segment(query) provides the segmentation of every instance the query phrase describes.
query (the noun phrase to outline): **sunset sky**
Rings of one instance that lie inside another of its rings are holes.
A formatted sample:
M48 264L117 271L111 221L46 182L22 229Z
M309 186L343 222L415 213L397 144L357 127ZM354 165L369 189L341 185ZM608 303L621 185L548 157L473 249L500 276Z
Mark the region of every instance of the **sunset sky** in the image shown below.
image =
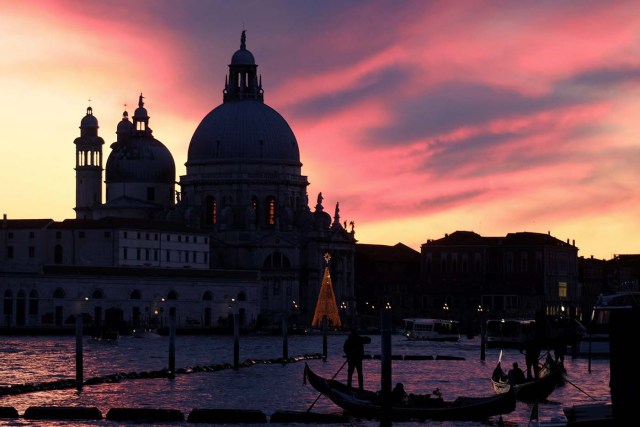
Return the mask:
M190 138L203 117L222 102L222 91L232 54L239 48L241 31L246 29L248 49L254 54L265 92L263 99L286 119L297 136L312 209L319 191L323 193L325 209L332 214L339 201L341 220L354 221L357 241L391 245L401 242L419 251L421 244L461 229L492 237L523 231L547 233L564 241L575 241L580 256L609 259L616 254L640 253L640 12L637 1L430 1L258 0L254 1L148 0L124 1L0 1L0 123L2 131L0 158L0 212L11 218L75 218L75 138L79 136L79 124L89 105L99 121L106 159L124 108L132 113L142 91L154 136L167 146L175 158L178 177L184 175Z

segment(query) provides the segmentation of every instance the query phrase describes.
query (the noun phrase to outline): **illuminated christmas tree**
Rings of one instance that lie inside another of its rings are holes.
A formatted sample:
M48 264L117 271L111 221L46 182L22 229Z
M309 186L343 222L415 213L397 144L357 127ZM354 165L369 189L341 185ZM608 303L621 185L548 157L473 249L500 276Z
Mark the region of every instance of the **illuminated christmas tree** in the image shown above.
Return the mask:
M329 324L335 327L341 327L341 322L331 281L329 266L330 255L327 252L324 257L327 264L324 271L324 275L312 322L312 326L315 327L321 326L323 317L326 316Z

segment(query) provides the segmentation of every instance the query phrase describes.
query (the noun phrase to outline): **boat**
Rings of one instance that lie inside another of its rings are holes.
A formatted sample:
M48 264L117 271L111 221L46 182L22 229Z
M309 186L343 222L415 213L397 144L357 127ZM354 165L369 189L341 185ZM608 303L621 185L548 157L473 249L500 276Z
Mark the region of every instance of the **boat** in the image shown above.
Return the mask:
M431 395L417 395L409 394L408 398L399 403L392 404L389 414L385 412L380 398L379 393L350 387L334 379L326 379L319 376L305 363L304 378L320 393L328 398L348 415L370 419L378 419L387 418L393 421L424 420L453 420L458 421L485 420L493 416L499 416L513 412L516 407L515 393L510 392L482 397L459 397L452 401L443 400L439 392Z
M156 338L160 337L159 331L157 329L153 328L137 328L132 331L132 336L135 338Z
M611 402L595 402L597 403L575 405L563 408L563 412L567 419L567 425L574 426L601 426L599 427L619 425L613 417L612 404Z
M502 369L499 361L492 375L491 380L494 391L497 394L507 393L511 390L515 391L515 396L517 400L530 403L547 401L547 399L556 388L565 384L565 371L563 366L555 363L551 360L547 360L541 369L539 378L528 379L524 382L512 386L508 383L507 376Z
M534 332L535 324L535 320L531 319L489 319L486 323L486 329L485 344L487 348L523 348L530 337Z
M109 328L98 328L92 332L91 337L92 342L112 343L117 343L119 339L119 333L117 330Z
M458 321L430 318L407 318L403 319L405 330L404 335L410 340L445 341L449 341L454 342L460 340L460 326Z
M609 323L612 310L625 309L636 307L640 307L640 292L634 291L623 291L605 295L600 295L592 310L591 320L585 333L581 334L577 346L577 354L598 357L608 357L610 352L609 343Z

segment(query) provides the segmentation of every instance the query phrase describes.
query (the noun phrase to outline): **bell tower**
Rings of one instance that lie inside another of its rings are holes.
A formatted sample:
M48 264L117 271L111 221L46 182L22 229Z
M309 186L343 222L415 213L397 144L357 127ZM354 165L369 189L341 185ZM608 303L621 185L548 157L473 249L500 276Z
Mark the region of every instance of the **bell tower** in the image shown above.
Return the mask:
M88 107L85 117L81 120L80 129L80 136L73 141L76 146L76 206L74 209L76 212L76 219L92 219L92 208L102 203L102 147L105 141L98 134L98 121L93 115L92 108Z

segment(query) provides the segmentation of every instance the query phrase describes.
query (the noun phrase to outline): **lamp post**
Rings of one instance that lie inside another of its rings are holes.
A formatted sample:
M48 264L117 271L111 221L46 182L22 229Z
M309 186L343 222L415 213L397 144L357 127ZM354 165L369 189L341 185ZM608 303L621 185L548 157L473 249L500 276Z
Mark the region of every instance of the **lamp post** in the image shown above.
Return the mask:
M341 321L343 326L346 325L346 314L347 306L346 302L342 301L340 305L340 313Z

